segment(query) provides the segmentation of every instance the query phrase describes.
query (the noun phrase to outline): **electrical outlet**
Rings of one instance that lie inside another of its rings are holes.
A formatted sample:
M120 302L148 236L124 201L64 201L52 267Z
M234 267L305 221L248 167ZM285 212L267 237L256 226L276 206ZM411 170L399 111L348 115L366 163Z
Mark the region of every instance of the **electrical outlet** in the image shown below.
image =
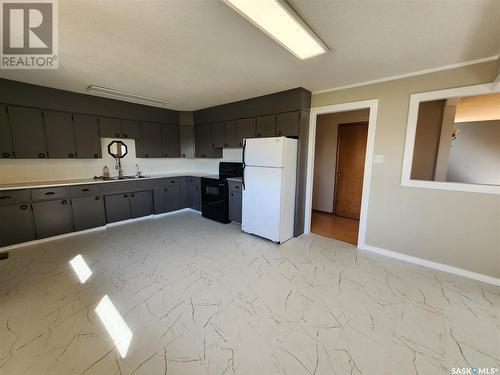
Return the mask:
M373 159L373 163L378 164L382 164L384 161L384 155L374 155Z

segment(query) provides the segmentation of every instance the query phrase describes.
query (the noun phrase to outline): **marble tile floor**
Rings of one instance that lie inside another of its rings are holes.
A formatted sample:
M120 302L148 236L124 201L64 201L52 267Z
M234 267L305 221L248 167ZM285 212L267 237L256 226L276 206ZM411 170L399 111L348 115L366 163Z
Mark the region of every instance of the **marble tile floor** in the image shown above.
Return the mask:
M312 234L279 245L242 233L236 224L223 225L203 218L197 213L188 211L169 216L117 226L106 230L11 251L10 259L0 262L0 374L256 374L420 374L450 374L452 368L484 367L500 369L500 288L358 250L351 245ZM134 333L127 354L123 359L94 310L106 294ZM82 285L68 262L80 253L93 274Z

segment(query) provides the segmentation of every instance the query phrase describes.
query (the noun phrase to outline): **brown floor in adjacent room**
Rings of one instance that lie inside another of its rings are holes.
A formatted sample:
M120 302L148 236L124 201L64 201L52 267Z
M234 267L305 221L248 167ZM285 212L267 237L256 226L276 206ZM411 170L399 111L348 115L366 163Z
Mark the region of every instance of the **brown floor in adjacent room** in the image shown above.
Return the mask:
M327 237L350 243L356 245L357 243L359 224L359 220L358 220L336 216L333 214L314 210L312 211L311 228L311 232Z

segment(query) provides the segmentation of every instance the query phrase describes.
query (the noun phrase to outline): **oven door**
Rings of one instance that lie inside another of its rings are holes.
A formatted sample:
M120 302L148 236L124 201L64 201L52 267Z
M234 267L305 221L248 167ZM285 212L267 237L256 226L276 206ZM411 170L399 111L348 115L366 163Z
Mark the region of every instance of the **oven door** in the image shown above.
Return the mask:
M226 180L222 180L207 178L201 178L201 190L202 212L202 216L224 223L229 223L228 212L228 189Z

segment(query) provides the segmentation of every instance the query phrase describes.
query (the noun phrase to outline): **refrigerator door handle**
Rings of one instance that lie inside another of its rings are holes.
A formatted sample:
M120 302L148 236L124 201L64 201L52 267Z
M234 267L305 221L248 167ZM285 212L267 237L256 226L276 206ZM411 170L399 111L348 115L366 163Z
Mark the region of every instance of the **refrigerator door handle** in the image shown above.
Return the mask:
M245 189L245 178L244 180L245 172L245 166L246 168L245 161L245 153L246 143L246 139L244 139L243 142L242 159L242 187L244 191Z

